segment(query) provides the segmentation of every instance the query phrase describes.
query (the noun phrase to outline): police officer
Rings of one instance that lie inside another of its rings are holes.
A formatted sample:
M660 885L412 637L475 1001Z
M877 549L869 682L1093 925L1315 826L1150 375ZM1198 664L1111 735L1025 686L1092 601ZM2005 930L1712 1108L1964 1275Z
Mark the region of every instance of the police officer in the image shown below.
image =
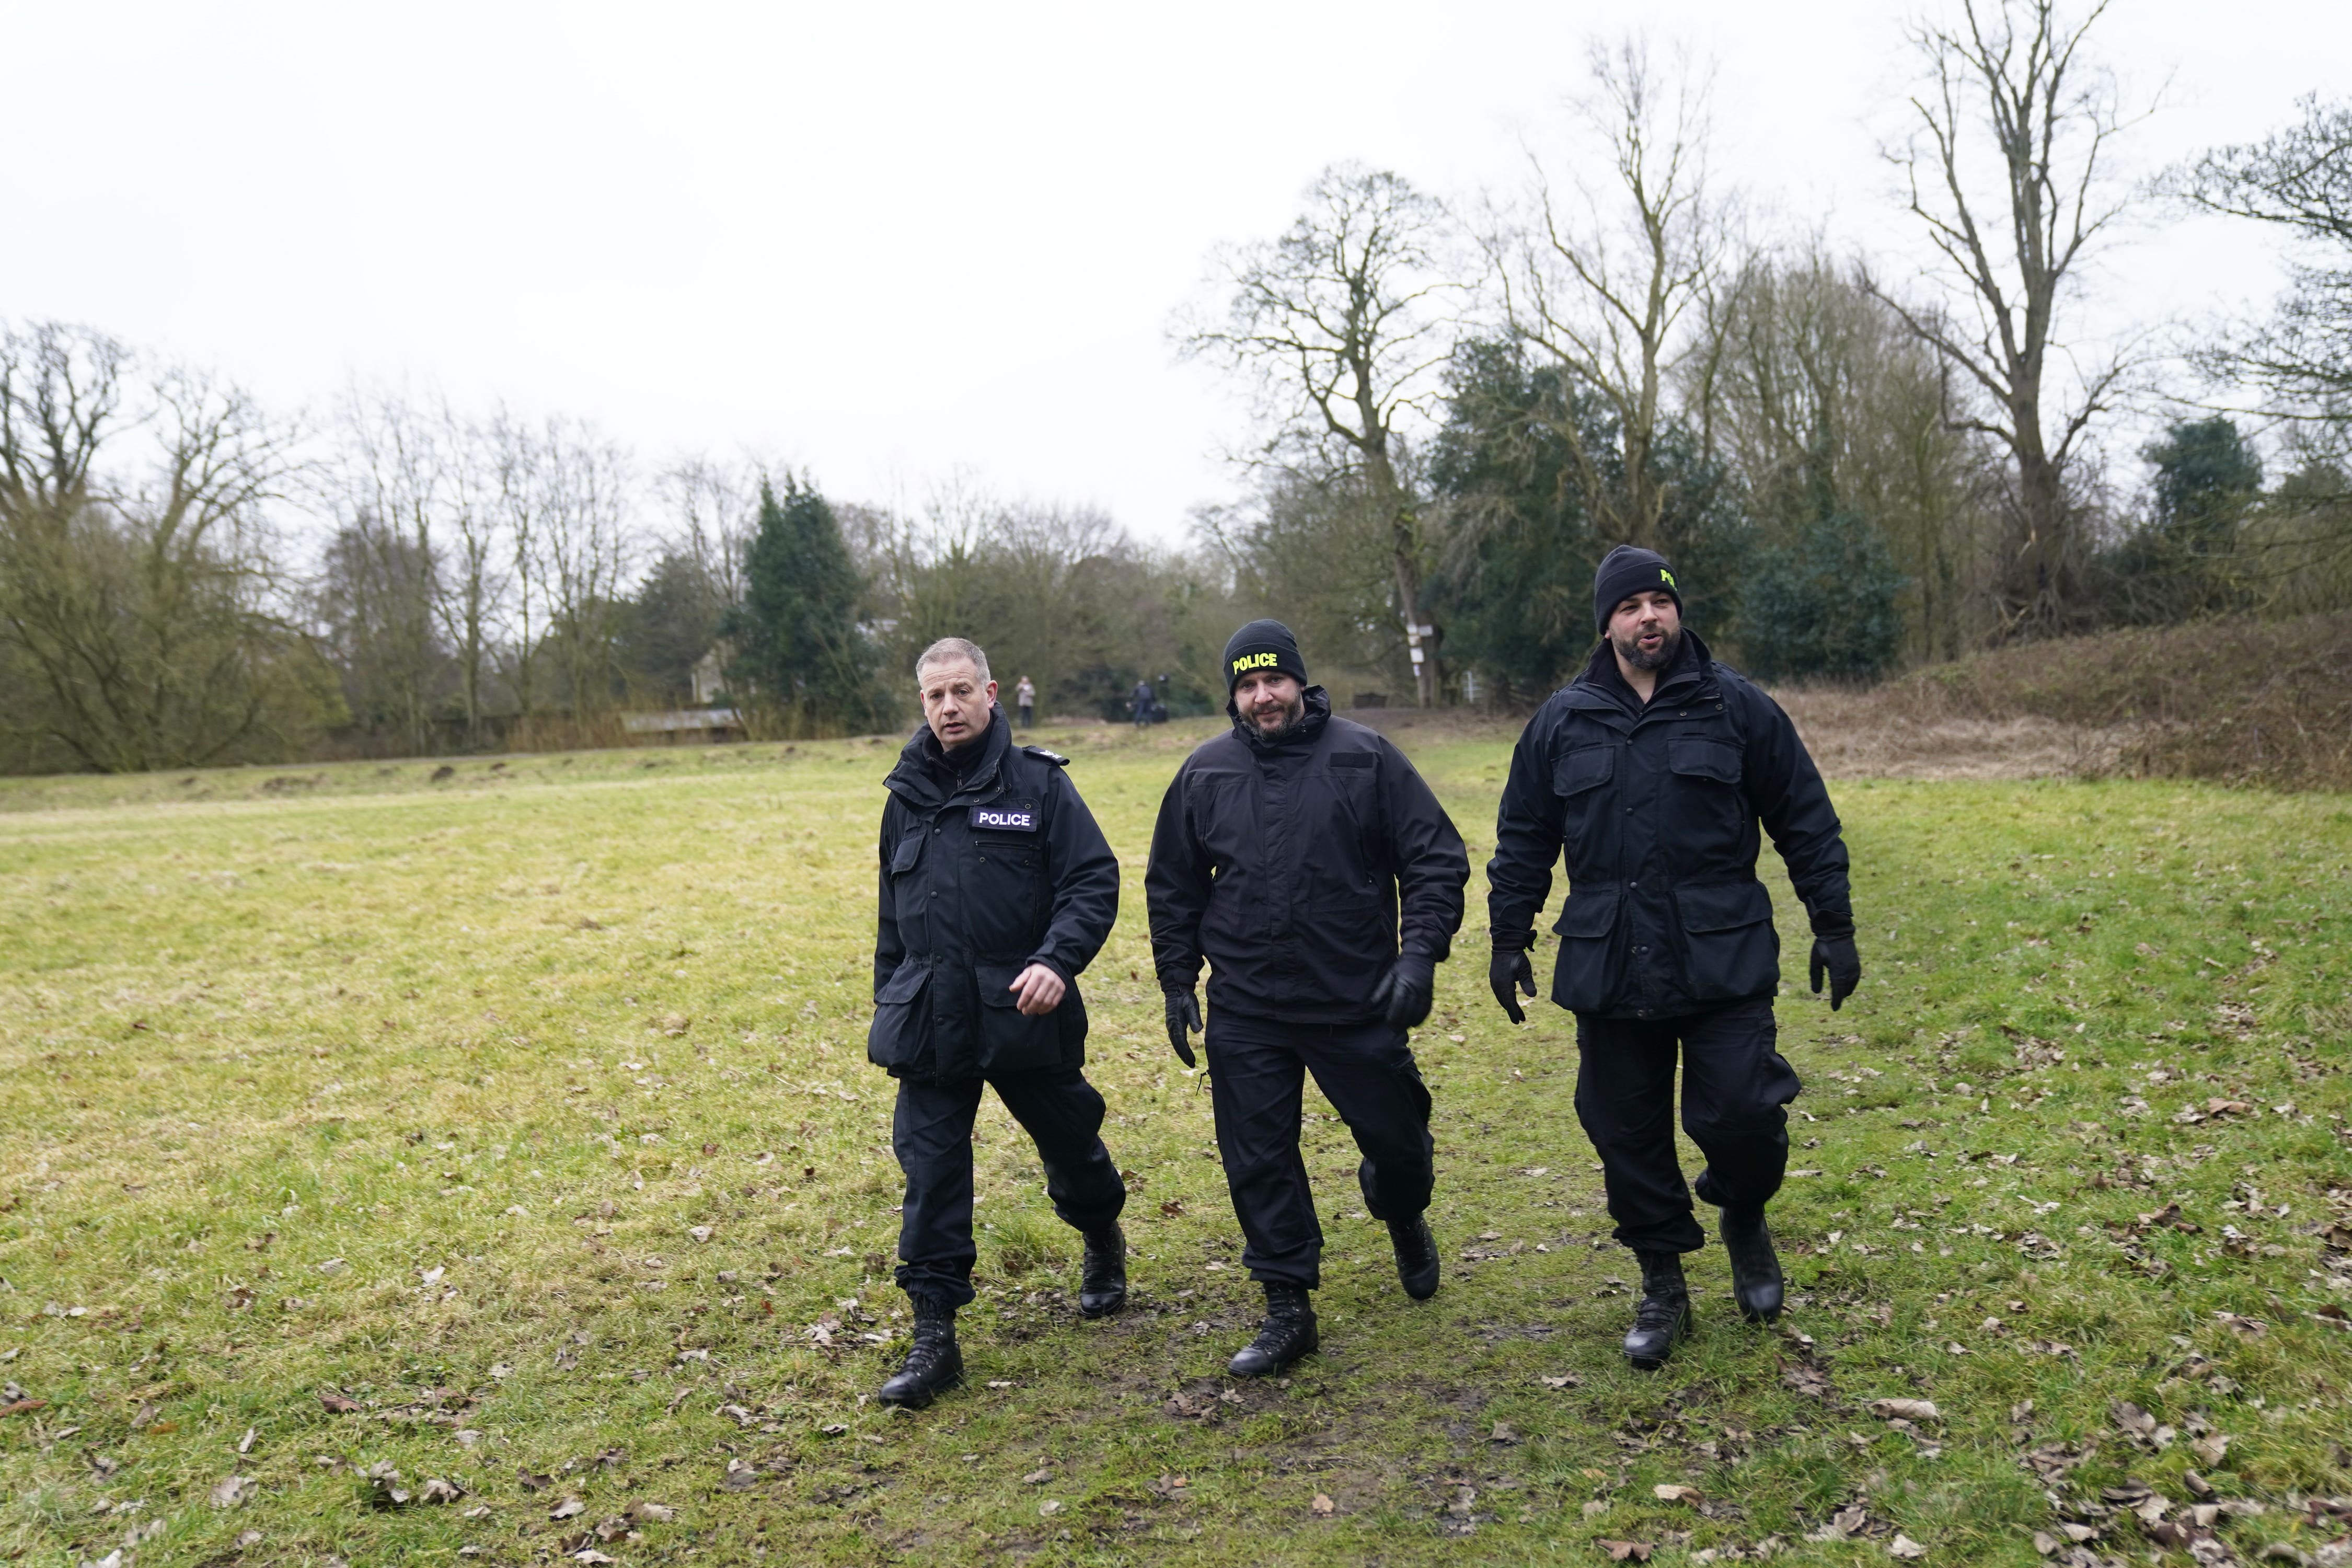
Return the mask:
M1638 1368L1661 1366L1690 1322L1681 1255L1705 1245L1674 1150L1672 1095L1680 1048L1683 1125L1706 1159L1696 1194L1717 1207L1740 1310L1750 1321L1769 1322L1782 1308L1782 1279L1763 1211L1782 1183L1788 1147L1783 1108L1801 1086L1776 1048L1773 1000L1780 975L1769 895L1756 873L1761 821L1811 916L1812 990L1828 975L1834 1009L1860 981L1842 829L1818 772L1786 714L1682 625L1678 582L1664 558L1648 550L1620 546L1600 565L1593 602L1601 640L1582 674L1541 706L1518 740L1498 815L1496 849L1488 868L1493 944L1489 985L1513 1023L1525 1022L1515 994L1536 994L1527 951L1564 847L1569 879L1551 998L1577 1017L1579 1117L1601 1158L1616 1238L1639 1255L1644 1289L1624 1352Z
M1055 1213L1085 1237L1079 1308L1090 1319L1117 1311L1125 1302L1124 1184L1098 1135L1106 1103L1082 1074L1087 1019L1076 981L1108 937L1116 918L1119 868L1101 832L1064 771L1067 760L1038 746L1014 746L983 651L964 638L944 638L924 650L916 666L925 722L888 777L879 842L880 886L869 1058L899 1080L892 1142L907 1182L896 1279L915 1310L914 1344L902 1367L879 1391L883 1404L923 1406L963 1375L953 1317L972 1298L972 1127L985 1082L1035 1142Z
M1189 1068L1194 1059L1187 1035L1203 1025L1195 989L1203 960L1211 966L1206 1048L1218 1144L1245 1246L1242 1260L1264 1289L1268 1310L1256 1338L1229 1363L1234 1376L1268 1375L1318 1347L1309 1292L1318 1286L1322 1236L1299 1146L1304 1072L1311 1070L1363 1153L1358 1177L1368 1212L1387 1222L1403 1289L1418 1300L1438 1289L1440 1261L1424 1215L1434 1184L1429 1098L1405 1036L1429 1014L1435 973L1462 920L1467 855L1454 825L1402 753L1373 730L1333 715L1324 689L1310 686L1296 639L1278 621L1244 625L1224 648L1233 731L1198 747L1177 772L1160 809L1146 876L1150 930L1171 1047Z

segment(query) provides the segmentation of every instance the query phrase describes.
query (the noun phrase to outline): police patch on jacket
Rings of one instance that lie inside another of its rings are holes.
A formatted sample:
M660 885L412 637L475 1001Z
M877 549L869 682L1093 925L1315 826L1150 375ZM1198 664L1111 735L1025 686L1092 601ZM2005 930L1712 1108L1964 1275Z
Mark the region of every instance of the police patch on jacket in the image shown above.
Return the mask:
M973 831L1014 832L1035 833L1038 829L1038 815L1034 808L1027 806L975 805L971 807L970 825Z

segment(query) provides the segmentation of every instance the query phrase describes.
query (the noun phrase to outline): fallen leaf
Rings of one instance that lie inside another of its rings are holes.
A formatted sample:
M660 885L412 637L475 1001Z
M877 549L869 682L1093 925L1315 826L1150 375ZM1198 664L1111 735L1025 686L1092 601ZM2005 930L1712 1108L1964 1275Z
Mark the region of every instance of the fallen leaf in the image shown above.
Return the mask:
M1703 1500L1704 1495L1700 1489L1692 1486L1662 1482L1653 1487L1654 1496L1663 1501L1680 1502L1695 1506Z
M249 1452L257 1436L257 1430L249 1426L236 1446L236 1451L241 1455Z
M551 1485L551 1477L544 1474L535 1474L519 1467L517 1473L518 1481L526 1491L539 1491Z
M1175 1217L1183 1215L1186 1212L1181 1200L1173 1199L1163 1201L1160 1206L1160 1213L1165 1216Z
M1594 1543L1606 1552L1612 1562L1623 1562L1629 1560L1638 1563L1647 1563L1655 1548L1652 1542L1600 1539Z
M584 1548L571 1554L572 1561L586 1564L609 1564L615 1563L618 1560L600 1551L591 1548Z
M1544 1386L1557 1390L1579 1386L1580 1379L1572 1374L1555 1375L1542 1375L1538 1380Z
M1335 1512L1336 1505L1328 1496L1318 1491L1314 1497L1310 1504L1310 1511L1316 1515L1328 1517Z
M1927 1555L1927 1548L1898 1531L1888 1544L1887 1549L1888 1554L1900 1560L1916 1560Z
M574 1517L583 1512L586 1505L579 1496L569 1496L550 1511L549 1517L551 1521L560 1521Z
M420 1489L421 1500L427 1504L445 1504L457 1501L467 1494L465 1489L457 1483L439 1478L428 1478Z
M5 1405L0 1405L0 1417L28 1414L47 1407L47 1402L42 1399L24 1398L12 1401Z
M1873 1415L1882 1419L1900 1418L1914 1421L1941 1421L1940 1412L1932 1401L1904 1398L1890 1398L1874 1401L1869 1407Z
M629 1504L624 1511L631 1517L642 1521L667 1522L675 1517L676 1510L672 1507L650 1501L639 1501Z
M226 1509L239 1506L249 1500L254 1494L255 1485L253 1478L232 1475L215 1484L209 1491L209 1501L214 1508Z
M327 1413L338 1415L357 1413L363 1409L360 1403L337 1390L322 1388L317 1395Z
M1022 1477L1022 1483L1028 1485L1042 1485L1051 1480L1053 1472L1050 1467L1043 1467Z
M2219 1468L2222 1465L2231 1439L2227 1434L2214 1434L2193 1441L2189 1445L2190 1451L2203 1466L2209 1468Z
M693 1226L688 1229L688 1234L692 1240L698 1243L708 1243L713 1235L713 1227L706 1225Z
M1043 1516L1051 1516L1060 1511L1064 1505L1059 1500L1047 1500L1040 1505L1039 1512Z
M1494 1425L1488 1439L1490 1443L1500 1445L1515 1444L1520 1441L1519 1436L1510 1424L1498 1420Z

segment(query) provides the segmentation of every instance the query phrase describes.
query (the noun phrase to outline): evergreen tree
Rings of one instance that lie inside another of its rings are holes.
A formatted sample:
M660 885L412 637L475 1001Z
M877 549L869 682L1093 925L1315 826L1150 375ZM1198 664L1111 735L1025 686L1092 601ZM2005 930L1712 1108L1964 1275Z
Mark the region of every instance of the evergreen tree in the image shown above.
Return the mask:
M1597 459L1601 482L1625 489L1608 402L1551 365L1538 365L1511 342L1473 342L1458 351L1452 364L1444 422L1430 449L1429 482L1449 521L1448 542L1430 592L1444 626L1447 659L1476 669L1504 700L1538 697L1578 673L1597 643L1590 594L1596 564L1616 542L1591 526L1574 462L1579 448ZM1657 541L1685 583L1685 617L1721 657L1737 647L1739 587L1751 534L1737 482L1672 423L1658 426L1648 455L1651 488L1658 501Z
M768 481L762 480L758 528L746 554L744 600L729 611L722 628L735 648L728 677L746 700L774 712L793 733L865 732L889 725L895 705L879 678L877 648L858 625L858 608L863 588L832 507L806 478L786 473L781 500Z
M1795 527L1784 542L1759 548L1743 593L1743 610L1748 634L1741 645L1746 670L1765 681L1815 676L1858 682L1874 679L1898 660L1905 629L1896 602L1907 581L1896 569L1882 531L1852 512L1835 511Z

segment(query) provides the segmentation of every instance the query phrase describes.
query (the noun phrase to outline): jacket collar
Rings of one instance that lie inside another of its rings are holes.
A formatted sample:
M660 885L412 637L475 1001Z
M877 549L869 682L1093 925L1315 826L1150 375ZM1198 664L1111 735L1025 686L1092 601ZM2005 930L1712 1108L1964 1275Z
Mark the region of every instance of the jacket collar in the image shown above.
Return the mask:
M1616 668L1613 653L1605 637L1594 650L1585 668L1564 693L1570 707L1580 710L1619 713L1638 720L1643 713L1658 710L1668 692L1680 692L1688 688L1692 695L1714 680L1714 663L1710 650L1697 633L1685 627L1682 633L1683 646L1675 664L1664 672L1648 705L1641 704Z
M981 760L969 773L959 774L928 725L920 726L902 749L898 762L885 782L886 787L918 809L939 805L959 795L982 793L994 784L1011 743L1011 731L1000 707L992 705L990 728L973 744L982 749Z
M1226 709L1235 734L1255 752L1269 753L1309 746L1318 739L1332 715L1327 689L1319 685L1304 688L1302 694L1306 711L1298 728L1278 740L1265 739L1255 726L1244 721L1230 696Z

